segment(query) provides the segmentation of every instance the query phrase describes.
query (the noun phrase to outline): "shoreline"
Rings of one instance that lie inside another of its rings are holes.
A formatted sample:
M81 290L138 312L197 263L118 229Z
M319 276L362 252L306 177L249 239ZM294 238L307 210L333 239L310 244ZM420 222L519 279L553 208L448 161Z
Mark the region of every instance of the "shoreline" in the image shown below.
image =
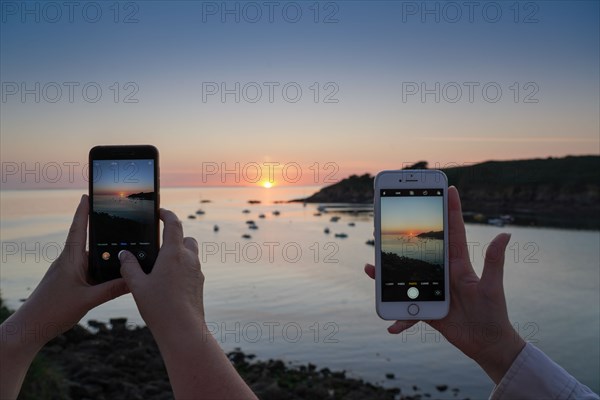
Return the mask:
M77 399L81 398L140 399L172 399L173 395L166 371L157 346L148 327L129 328L125 318L114 318L107 324L91 320L87 322L96 332L78 325L49 342L39 353L26 377L21 398L47 398L45 393L52 393L51 398ZM414 383L411 388L385 387L356 378L346 377L346 371L335 371L311 363L298 365L277 359L260 360L256 355L243 352L239 347L226 353L238 372L260 399L268 400L329 398L334 399L370 399L413 400L425 398L436 398L436 394L457 397L461 391L444 384L436 385L437 393L426 393ZM390 373L385 376L391 381L396 377Z

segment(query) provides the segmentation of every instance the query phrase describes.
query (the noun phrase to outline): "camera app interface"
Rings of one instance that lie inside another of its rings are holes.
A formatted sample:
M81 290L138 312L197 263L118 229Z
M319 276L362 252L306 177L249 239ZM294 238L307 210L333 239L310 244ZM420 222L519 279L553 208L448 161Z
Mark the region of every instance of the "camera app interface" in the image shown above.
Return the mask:
M380 191L381 221L382 301L443 301L445 296L444 283L444 210L443 206L444 198L442 189L384 189Z
M156 198L154 184L154 160L148 159L137 159L133 160L93 160L93 190L91 219L93 219L92 232L94 245L90 251L95 251L94 257L97 265L101 268L113 267L118 269L120 265L117 257L120 250L129 250L136 256L142 267L146 268L154 264L154 252L157 247L155 229L155 204Z

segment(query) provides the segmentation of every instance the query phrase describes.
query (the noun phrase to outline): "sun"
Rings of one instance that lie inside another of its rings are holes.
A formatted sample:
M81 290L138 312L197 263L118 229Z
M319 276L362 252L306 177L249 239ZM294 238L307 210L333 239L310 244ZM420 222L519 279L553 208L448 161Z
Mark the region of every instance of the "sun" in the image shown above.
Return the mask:
M273 187L273 183L269 181L264 181L262 185L263 187L268 189Z

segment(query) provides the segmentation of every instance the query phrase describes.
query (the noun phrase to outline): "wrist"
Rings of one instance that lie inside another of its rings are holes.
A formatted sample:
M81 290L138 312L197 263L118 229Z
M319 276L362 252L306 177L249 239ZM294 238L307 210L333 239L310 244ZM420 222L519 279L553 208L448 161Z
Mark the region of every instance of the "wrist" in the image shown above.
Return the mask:
M474 359L493 381L497 386L506 373L527 343L520 337L516 331L511 327L510 331L499 340L479 353Z

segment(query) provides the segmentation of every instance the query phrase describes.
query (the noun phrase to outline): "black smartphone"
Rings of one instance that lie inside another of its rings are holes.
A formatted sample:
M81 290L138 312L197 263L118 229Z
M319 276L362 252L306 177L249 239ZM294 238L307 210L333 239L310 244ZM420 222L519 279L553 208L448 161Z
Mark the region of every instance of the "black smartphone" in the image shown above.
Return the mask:
M152 145L129 145L125 146L96 146L89 151L89 269L92 280L97 283L120 278L120 264L117 254L122 250L128 250L136 256L142 268L146 273L150 273L158 254L159 240L159 169L158 150Z

